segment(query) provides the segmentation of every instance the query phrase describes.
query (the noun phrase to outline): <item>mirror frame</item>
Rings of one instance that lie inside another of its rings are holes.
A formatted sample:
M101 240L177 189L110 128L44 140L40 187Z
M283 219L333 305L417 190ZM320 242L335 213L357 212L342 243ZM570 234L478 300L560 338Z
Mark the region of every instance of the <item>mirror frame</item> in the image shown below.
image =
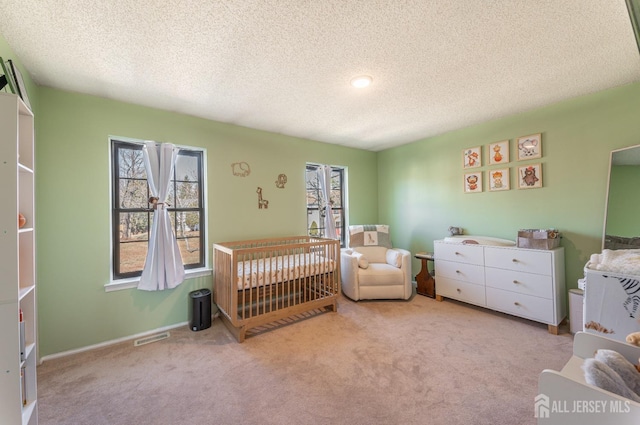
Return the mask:
M606 191L605 198L605 204L604 219L602 237L601 245L601 249L604 250L605 246L607 231L607 221L609 214L609 200L610 194L611 176L612 168L614 164L614 155L617 153L628 151L632 149L638 149L640 152L640 144L629 146L610 151L609 165L607 179ZM640 165L640 160L637 164ZM639 246L635 248L640 248Z

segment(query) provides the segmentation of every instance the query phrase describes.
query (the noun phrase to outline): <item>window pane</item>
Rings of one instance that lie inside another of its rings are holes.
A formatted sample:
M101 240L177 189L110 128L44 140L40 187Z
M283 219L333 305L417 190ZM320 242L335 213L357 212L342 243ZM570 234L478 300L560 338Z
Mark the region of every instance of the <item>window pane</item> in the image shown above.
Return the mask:
M144 167L142 150L138 149L130 149L122 147L118 149L119 178L138 178L147 179L146 172Z
M181 211L174 214L178 218L177 233L176 237L200 237L200 213L196 211L194 212L189 212Z
M324 226L323 221L320 216L319 210L308 210L308 231L310 236L314 236L316 237L323 236L324 232Z
M177 182L176 185L177 197L175 205L176 208L199 208L199 191L198 189L199 185L197 182L193 183L183 182Z
M331 198L331 206L334 208L340 208L342 207L341 202L341 191L339 190L332 190L330 194Z
M306 175L307 201L308 207L318 207L320 202L320 192L319 183L317 175L316 168L307 168Z
M120 268L119 272L122 274L140 271L143 269L147 254L148 248L148 241L142 242L129 242L120 244Z
M119 220L120 243L132 241L144 241L148 240L148 229L150 217L150 213L142 212L140 213L119 213Z
M195 238L187 237L189 238L178 238L178 244L183 262L185 266L193 264L197 264L200 262L200 258L199 239Z
M175 168L175 177L177 181L181 181L198 182L198 159L196 156L188 155L179 155L177 158Z
M146 258L148 247L148 226L149 214L145 213L120 213L120 225L119 254L120 262L119 273L129 273L142 270Z
M148 190L148 185L146 180L134 180L126 178L121 178L119 182L119 192L118 207L123 209L134 208L148 208L148 199L149 195Z
M334 209L333 211L334 221L337 235L342 241L342 234L341 236L342 230L342 210L340 209Z

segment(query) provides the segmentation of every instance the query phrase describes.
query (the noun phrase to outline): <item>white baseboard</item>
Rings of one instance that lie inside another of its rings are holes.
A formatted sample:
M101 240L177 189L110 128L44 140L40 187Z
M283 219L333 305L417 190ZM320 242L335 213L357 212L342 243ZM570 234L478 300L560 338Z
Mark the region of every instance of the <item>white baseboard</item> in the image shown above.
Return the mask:
M40 365L45 361L59 358L108 346L116 344L130 340L134 340L139 338L184 326L186 326L190 323L186 321L180 323L159 328L153 330L108 341L76 349L45 356L40 359Z

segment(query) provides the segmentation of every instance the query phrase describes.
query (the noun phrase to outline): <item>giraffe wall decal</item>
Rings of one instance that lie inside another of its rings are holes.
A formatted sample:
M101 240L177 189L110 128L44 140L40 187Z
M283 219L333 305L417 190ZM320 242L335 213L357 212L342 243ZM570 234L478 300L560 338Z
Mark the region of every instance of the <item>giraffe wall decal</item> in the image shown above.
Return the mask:
M269 200L263 199L262 194L262 189L261 187L257 187L256 193L258 194L258 208L261 209L268 209Z

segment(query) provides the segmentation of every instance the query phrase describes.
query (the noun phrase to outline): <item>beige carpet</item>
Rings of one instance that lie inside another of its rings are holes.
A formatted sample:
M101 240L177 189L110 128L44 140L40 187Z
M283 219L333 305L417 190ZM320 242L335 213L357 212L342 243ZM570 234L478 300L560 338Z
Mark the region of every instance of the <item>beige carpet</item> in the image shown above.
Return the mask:
M327 312L249 337L243 344L236 343L218 318L208 330L196 332L183 328L172 330L170 339L137 347L130 342L45 362L38 370L40 425L65 424L81 425L198 424L347 424L351 425L400 424L534 424L533 401L537 393L537 377L544 368L559 370L571 355L572 337L565 328L560 336L551 335L543 325L448 300L442 303L416 294L410 301L354 302L341 297L337 313Z

